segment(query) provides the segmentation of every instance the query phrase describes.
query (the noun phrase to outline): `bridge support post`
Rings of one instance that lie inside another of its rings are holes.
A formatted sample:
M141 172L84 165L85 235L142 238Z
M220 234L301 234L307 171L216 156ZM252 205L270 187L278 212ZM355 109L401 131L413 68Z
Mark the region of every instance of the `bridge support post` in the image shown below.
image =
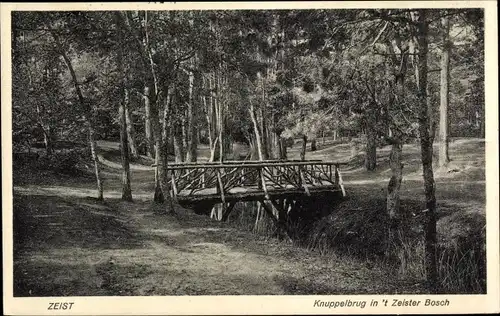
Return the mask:
M283 206L283 204L281 200L275 201L276 200L271 200L271 202L278 211L278 222L277 220L278 226L278 236L281 241L285 235L289 235L288 223L288 219L286 210Z
M221 221L226 222L228 218L236 203L236 201L231 201L233 202L228 203L228 205L223 212L221 219Z
M272 220L276 226L278 230L278 234L279 240L286 236L291 239L289 232L287 223L286 214L283 208L279 206L277 202L271 199L269 200L264 200L259 200L259 201L266 212ZM278 216L275 215L271 206L267 202L271 202L270 204L275 207L278 211Z
M220 193L222 203L218 204L215 205L211 215L211 217L217 219L215 220L221 221L225 212L226 212L226 204L224 191L224 187L221 176L221 172L220 169L217 169L217 180L218 186L216 187L216 191L219 195Z

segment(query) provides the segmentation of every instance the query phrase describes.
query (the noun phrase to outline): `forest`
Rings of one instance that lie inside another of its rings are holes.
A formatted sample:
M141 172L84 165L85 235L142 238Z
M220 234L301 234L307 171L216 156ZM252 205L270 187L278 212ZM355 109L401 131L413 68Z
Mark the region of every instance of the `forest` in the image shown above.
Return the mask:
M12 124L14 185L48 185L64 185L88 191L98 205L138 205L155 210L155 214L171 220L183 212L170 193L169 164L257 160L343 160L349 165L344 176L346 190L354 195L341 210L312 225L299 243L317 249L324 242L331 248L353 244L342 251L382 266L396 266L410 284L426 283L422 292L482 293L486 292L484 222L484 148L485 126L484 70L484 21L482 9L316 9L312 10L126 11L18 11L12 13ZM232 220L258 232L259 213L249 207ZM18 269L23 269L28 249L22 241ZM18 285L19 293L26 293L30 280ZM463 184L445 185L455 174ZM449 211L472 205L459 216ZM118 293L117 288L101 288L106 294ZM380 246L374 260L367 252ZM31 234L21 226L18 236ZM19 223L31 222L20 215ZM386 224L387 231L374 231ZM371 236L378 246L366 241ZM137 293L128 287L123 293Z

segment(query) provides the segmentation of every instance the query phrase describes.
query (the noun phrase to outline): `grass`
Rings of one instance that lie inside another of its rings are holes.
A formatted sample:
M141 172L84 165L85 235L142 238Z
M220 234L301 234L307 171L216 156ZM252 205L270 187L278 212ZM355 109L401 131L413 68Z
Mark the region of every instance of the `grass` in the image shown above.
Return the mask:
M391 259L384 255L386 245L385 189L388 179L388 148L378 149L378 166L376 172L365 172L362 167L362 152L343 168L342 172L349 198L338 206L324 207L331 210L321 219L311 224L302 241L292 243L268 237L274 232L274 226L266 222L258 233L252 232L256 211L249 206L237 205L228 223L220 223L179 207L176 216L158 214L157 210L163 207L151 203L154 185L152 170L145 168L146 158L132 164L133 203L119 201L121 187L119 161L115 143L103 142L101 153L108 163L102 165L106 201L98 202L92 197L95 193L92 169L80 166L77 174L71 175L56 169L38 168L34 165L14 166L14 296L163 295L363 294L426 293L422 230L423 190L417 145L404 145L405 167L401 195L403 208L412 214L411 234L396 237ZM450 146L451 164L449 170L436 170L436 194L438 201L439 272L443 293L485 293L485 252L484 229L485 217L484 140L464 139L452 142ZM319 151L307 154L309 159L346 160L351 155L349 146L332 142L318 143ZM295 159L301 144L295 144L289 158Z

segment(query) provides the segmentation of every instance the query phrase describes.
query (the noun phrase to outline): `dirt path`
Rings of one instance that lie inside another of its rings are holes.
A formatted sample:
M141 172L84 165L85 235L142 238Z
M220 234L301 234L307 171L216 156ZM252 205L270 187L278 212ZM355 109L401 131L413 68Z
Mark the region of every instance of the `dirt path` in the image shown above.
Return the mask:
M267 239L179 208L177 216L157 215L147 200L128 203L109 199L102 204L80 194L71 194L77 191L66 191L66 195L49 194L37 195L46 192L25 188L15 190L16 206L16 227L30 227L30 234L25 234L16 242L15 295L37 296L82 295L268 295L291 294L387 293L415 292L419 285L402 284L381 267L369 266L353 259L324 256L272 239Z

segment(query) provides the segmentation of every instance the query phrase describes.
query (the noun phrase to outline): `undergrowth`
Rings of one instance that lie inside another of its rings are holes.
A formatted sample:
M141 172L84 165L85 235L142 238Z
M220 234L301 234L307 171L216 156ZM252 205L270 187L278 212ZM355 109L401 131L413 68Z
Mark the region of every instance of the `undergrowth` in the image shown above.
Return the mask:
M393 270L397 278L416 284L426 284L426 279L424 225L425 217L420 213L423 207L422 202L411 200L401 200L401 207L409 214L406 229L400 229L390 235L388 216L385 213L385 199L372 199L352 197L336 207L332 213L315 221L312 225L305 227L296 223L289 223L289 234L295 245L328 256L363 261L368 265L380 265ZM486 293L486 280L485 217L479 212L467 212L457 209L450 213L438 211L437 235L437 266L439 278L439 292L459 294ZM265 218L255 225L257 207L250 202L239 206L239 210L230 217L230 222L240 228L270 237L278 237L276 225L264 214Z
M91 162L91 158L89 150L85 148L73 148L75 149L55 150L51 155L44 152L36 153L16 153L13 157L13 167L15 171L21 171L17 173L22 173L24 169L28 170L47 171L57 174L75 176L80 176L86 174L82 171L90 168L88 166Z

